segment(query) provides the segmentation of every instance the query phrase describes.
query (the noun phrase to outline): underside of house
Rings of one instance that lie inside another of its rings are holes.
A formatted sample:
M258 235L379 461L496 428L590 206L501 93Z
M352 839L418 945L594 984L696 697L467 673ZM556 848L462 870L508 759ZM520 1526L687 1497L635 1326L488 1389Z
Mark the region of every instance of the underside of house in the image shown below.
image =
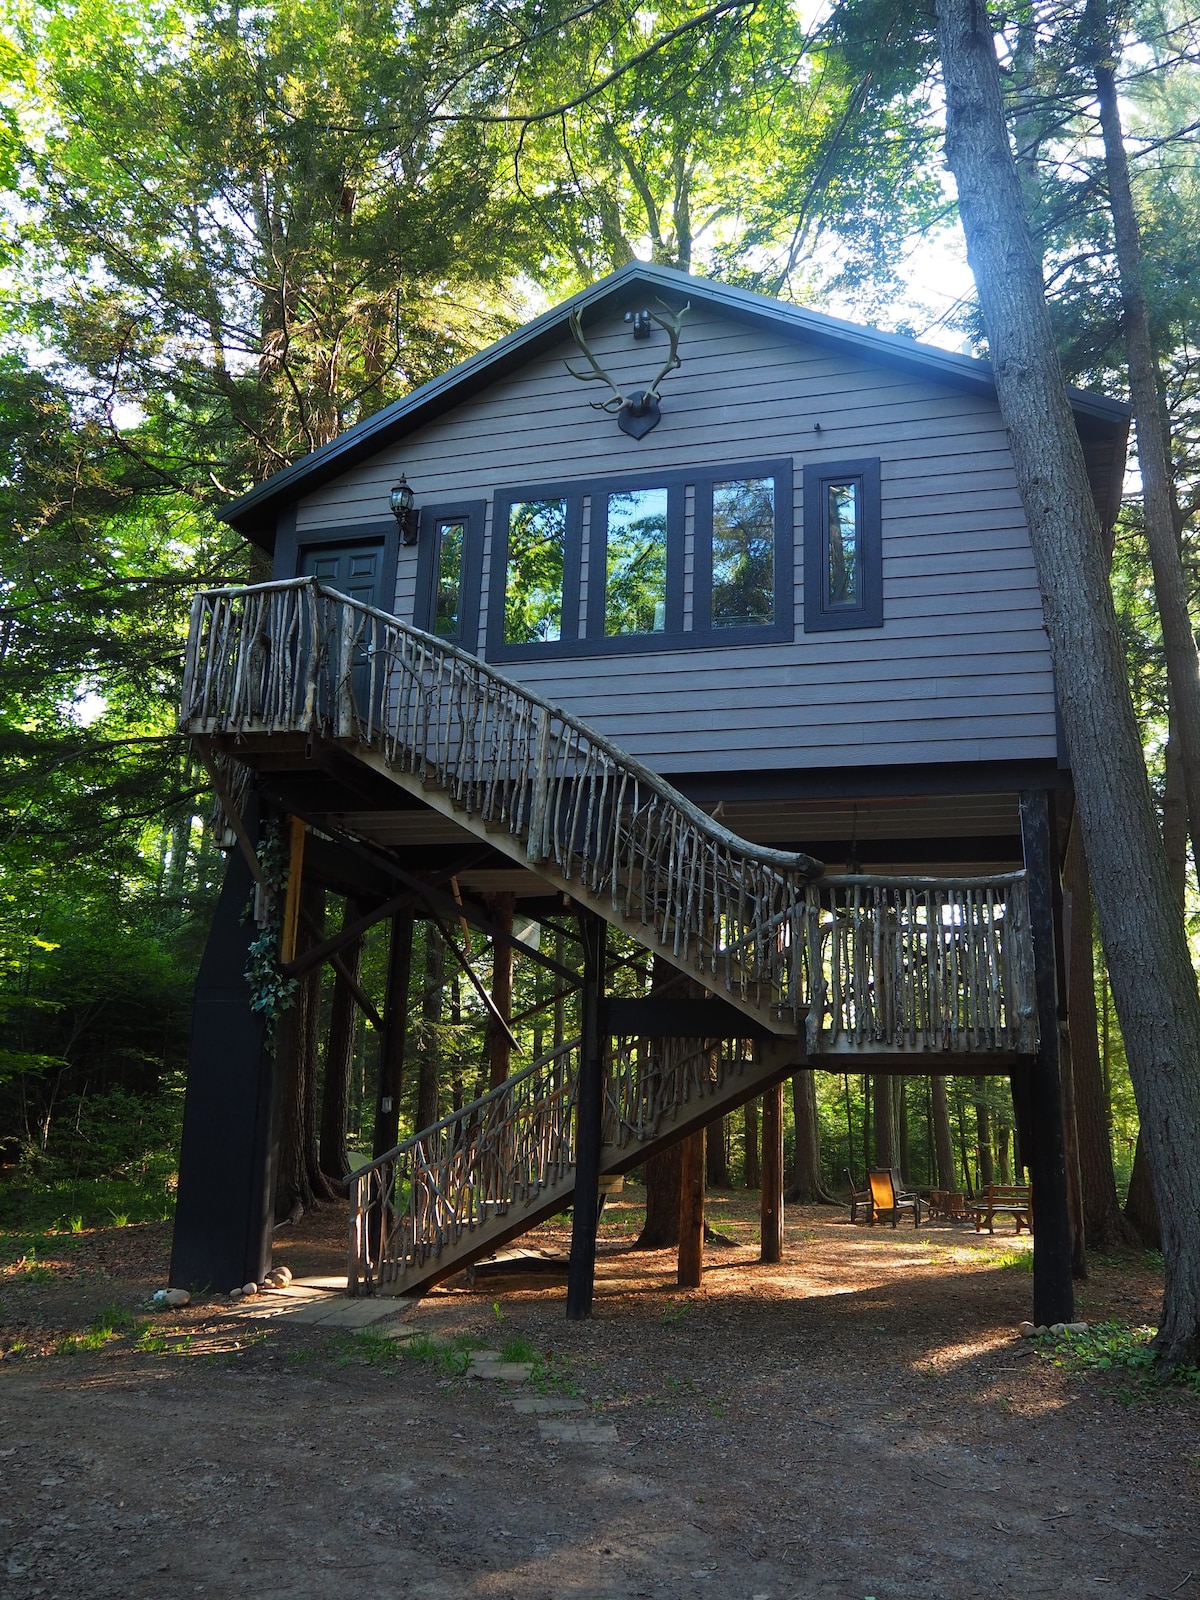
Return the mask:
M583 947L582 1030L440 1122L384 1149L353 1183L347 1283L357 1293L419 1292L565 1207L575 1207L568 1310L587 1312L599 1180L633 1168L798 1071L1011 1075L1020 1159L1034 1183L1035 1316L1069 1321L1071 1256L1060 873L1074 814L1031 552L987 366L636 262L257 488L226 515L275 560L271 582L197 596L188 647L183 724L212 770L230 845L228 873L197 988L172 1280L221 1287L263 1275L270 1255L275 1065L246 969L267 933L284 980L338 957L349 932L295 954L303 881L352 897L373 919L424 916L514 940L493 914L497 896L543 927L568 929ZM1074 396L1098 505L1110 520L1119 491L1127 415L1110 401ZM613 928L658 960L641 995L612 998ZM614 390L608 412L572 376L579 347ZM261 843L271 828L288 841L290 872L273 876ZM655 381L643 332L654 325L668 362ZM558 982L579 980L536 951ZM381 1082L380 1117L397 1114Z

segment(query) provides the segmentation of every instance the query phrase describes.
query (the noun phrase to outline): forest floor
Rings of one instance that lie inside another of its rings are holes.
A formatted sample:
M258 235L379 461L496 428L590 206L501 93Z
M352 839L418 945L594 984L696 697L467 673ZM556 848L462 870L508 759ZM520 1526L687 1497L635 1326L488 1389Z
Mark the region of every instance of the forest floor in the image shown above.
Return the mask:
M955 1226L852 1228L843 1209L789 1208L784 1264L757 1265L755 1196L710 1194L709 1219L735 1242L708 1246L703 1287L678 1291L672 1253L636 1251L640 1190L630 1186L603 1216L594 1318L567 1324L560 1272L454 1280L419 1303L411 1319L433 1338L400 1346L377 1336L249 1320L221 1299L154 1316L146 1300L165 1280L170 1235L164 1224L39 1239L36 1261L18 1240L0 1285L0 1586L10 1600L178 1595L535 1600L684 1600L875 1600L1076 1597L1200 1600L1200 1395L1155 1385L1136 1371L1077 1371L1052 1347L1017 1337L1032 1302L1027 1240ZM1151 1259L1100 1260L1079 1290L1077 1316L1090 1322L1154 1323L1162 1280ZM288 1233L275 1255L299 1274L338 1270L345 1213L329 1206ZM537 1354L532 1382L518 1389L461 1375L468 1344ZM559 1442L518 1397L571 1404L597 1442ZM565 1248L564 1218L524 1241Z

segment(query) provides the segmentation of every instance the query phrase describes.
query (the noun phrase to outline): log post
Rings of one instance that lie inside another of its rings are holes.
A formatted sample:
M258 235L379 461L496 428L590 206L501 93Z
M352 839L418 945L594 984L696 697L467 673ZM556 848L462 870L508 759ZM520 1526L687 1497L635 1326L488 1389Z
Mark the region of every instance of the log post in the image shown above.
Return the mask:
M703 1262L705 1157L705 1132L703 1128L682 1141L680 1205L680 1226L677 1279L679 1287L695 1288L700 1286Z
M1033 1320L1040 1325L1073 1321L1072 1244L1068 1199L1060 1056L1059 952L1056 931L1058 918L1057 863L1052 827L1051 796L1041 790L1020 793L1020 817L1029 899L1039 1031L1038 1049L1028 1081L1030 1118L1027 1158L1033 1192L1034 1267L1033 1272Z
M760 1199L761 1237L760 1262L777 1263L783 1258L783 1086L781 1081L763 1092L762 1147L762 1179Z
M274 1166L272 1057L266 1049L263 1014L252 1011L245 973L250 945L261 931L245 914L255 882L243 853L231 853L196 983L188 1062L186 1099L169 1281L176 1287L225 1291L248 1281L261 1281L270 1265ZM250 839L258 838L258 801L252 794L244 820Z
M606 925L593 913L583 913L579 920L583 951L582 1040L576 1115L576 1171L572 1218L572 1239L569 1259L566 1316L570 1320L584 1320L592 1315L597 1227L599 1218L599 1184L604 1104L604 1055L603 1008L605 977Z
M395 1147L399 1141L400 1100L407 1033L407 1019L413 940L413 916L409 910L392 916L385 1003L385 1026L380 1048L373 1155L376 1159Z

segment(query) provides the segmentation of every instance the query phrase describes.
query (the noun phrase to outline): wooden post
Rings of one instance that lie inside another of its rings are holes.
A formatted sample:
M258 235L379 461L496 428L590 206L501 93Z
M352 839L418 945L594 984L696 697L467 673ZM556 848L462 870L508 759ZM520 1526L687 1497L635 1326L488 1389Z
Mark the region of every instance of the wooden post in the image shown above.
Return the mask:
M385 1004L385 1027L380 1043L379 1072L373 1145L373 1156L377 1158L395 1147L398 1142L400 1103L406 1042L408 1001L413 939L413 917L410 911L398 912L392 919Z
M1060 1035L1057 922L1057 865L1050 796L1041 790L1020 793L1020 815L1032 932L1039 1031L1039 1043L1028 1084L1030 1112L1029 1147L1024 1153L1032 1182L1034 1251L1033 1318L1038 1325L1073 1321L1072 1244L1068 1205L1059 1045Z
M265 1018L252 1010L245 975L249 946L261 932L244 912L255 881L244 854L231 853L196 983L189 1053L185 1109L169 1282L177 1287L225 1292L248 1281L261 1281L270 1264L274 1161L272 1116L274 1063L265 1046ZM245 818L248 835L257 838L259 801L252 795Z
M705 1155L705 1132L703 1128L682 1141L680 1208L680 1230L677 1281L681 1288L700 1287L703 1262Z
M568 1274L566 1315L569 1320L584 1320L591 1315L593 1301L596 1239L599 1211L598 1186L604 1110L604 1057L603 1010L605 975L606 925L593 913L584 913L578 918L583 949L582 1042L576 1117L576 1176L572 1216L572 1236Z
M306 833L306 823L293 815L289 820L289 865L279 944L279 959L281 966L290 963L296 956L303 881L303 864Z
M491 999L496 1011L505 1024L511 1023L514 950L511 943L496 938L493 942L493 969ZM511 1071L511 1036L492 1016L487 1023L490 1066L488 1087L496 1087L507 1079ZM505 934L512 934L515 897L507 892L489 896L487 902L492 919Z
M760 1262L769 1263L781 1262L783 1255L783 1084L778 1083L763 1092L762 1153L762 1178L760 1202L761 1232Z

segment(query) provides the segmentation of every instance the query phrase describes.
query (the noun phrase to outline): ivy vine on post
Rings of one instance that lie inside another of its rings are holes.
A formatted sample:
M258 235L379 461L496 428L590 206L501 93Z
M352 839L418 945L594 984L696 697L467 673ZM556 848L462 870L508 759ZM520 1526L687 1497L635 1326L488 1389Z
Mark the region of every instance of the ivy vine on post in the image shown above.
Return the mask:
M268 1048L272 1045L276 1021L293 1004L299 984L297 979L284 977L280 970L279 953L283 906L288 876L288 849L283 830L276 820L265 826L257 851L263 875L263 883L257 884L244 916L252 916L262 931L249 947L245 975L250 991L250 1009L265 1016Z

